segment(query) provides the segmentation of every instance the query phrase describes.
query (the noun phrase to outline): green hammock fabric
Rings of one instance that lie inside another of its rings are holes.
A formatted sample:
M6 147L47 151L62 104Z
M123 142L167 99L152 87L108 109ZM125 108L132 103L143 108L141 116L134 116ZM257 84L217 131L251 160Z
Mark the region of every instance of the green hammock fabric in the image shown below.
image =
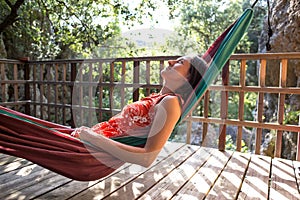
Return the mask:
M195 89L195 94L196 98L194 98L188 103L186 109L185 107L181 119L187 116L196 103L202 96L204 94L208 87L220 72L234 51L236 47L248 28L253 17L253 9L247 9L236 22L233 26L220 45L207 70L202 79Z

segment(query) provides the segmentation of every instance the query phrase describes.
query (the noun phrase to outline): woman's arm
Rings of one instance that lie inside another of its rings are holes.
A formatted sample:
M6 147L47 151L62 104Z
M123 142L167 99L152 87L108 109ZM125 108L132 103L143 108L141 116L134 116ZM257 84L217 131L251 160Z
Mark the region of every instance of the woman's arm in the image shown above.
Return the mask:
M111 154L117 158L126 162L134 163L146 167L150 166L156 158L158 154L163 147L167 141L179 118L181 113L180 105L177 97L173 96L166 96L156 107L156 112L148 137L147 141L144 147L135 147L117 142L101 135L95 133L89 129L82 129L80 132L80 139L87 141L92 144L98 147Z

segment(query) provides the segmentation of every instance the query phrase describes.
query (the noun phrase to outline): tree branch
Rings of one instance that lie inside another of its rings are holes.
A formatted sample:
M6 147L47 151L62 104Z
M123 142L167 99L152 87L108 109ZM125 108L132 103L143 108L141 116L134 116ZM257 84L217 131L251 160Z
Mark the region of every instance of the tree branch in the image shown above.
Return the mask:
M11 9L13 7L12 3L8 0L5 0L6 4L8 4L8 5Z
M5 1L10 8L11 8L11 12L6 17L3 21L3 22L0 23L0 33L1 33L9 26L13 24L16 20L18 16L17 10L18 12L18 10L25 1L26 0L17 0L15 4L13 6L9 0L5 0Z

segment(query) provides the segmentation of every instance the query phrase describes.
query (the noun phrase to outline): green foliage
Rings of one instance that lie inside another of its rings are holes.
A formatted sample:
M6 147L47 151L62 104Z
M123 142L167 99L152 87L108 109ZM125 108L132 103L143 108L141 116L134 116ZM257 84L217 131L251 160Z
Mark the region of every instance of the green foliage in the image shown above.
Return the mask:
M225 146L226 150L230 150L235 151L236 149L236 145L234 144L232 139L230 135L226 135L226 142ZM249 148L248 148L243 140L242 141L242 146L241 151L242 153L246 153L249 152Z
M299 124L299 121L300 111L296 110L296 111L291 109L291 105L285 104L285 110L287 110L287 112L285 112L284 120L284 124L288 124L297 125Z
M257 94L255 93L245 93L244 96L244 119L247 120L253 120L253 115L252 113L256 106ZM229 92L228 95L228 117L231 119L238 119L238 112L239 106L238 108L240 98L238 93L236 92ZM231 61L230 64L230 85L236 85L236 86L240 85L240 76L239 78L240 70L240 62L236 61ZM249 74L248 69L251 68L256 68L256 66L252 65L254 63L248 62L246 66L246 69L247 73L245 81L246 81L245 85L255 85L257 81L257 77L258 76Z
M258 52L258 48L259 44L258 44L261 34L261 32L263 28L265 17L267 14L267 8L266 1L262 0L259 0L256 5L253 9L255 14L251 24L250 25L247 32L248 42L251 44L250 49L250 53L254 53ZM243 9L249 8L252 5L253 1L249 0L244 0L242 6L243 4Z
M254 120L254 118L253 113L256 107L256 103L258 96L258 94L254 93L247 93L245 94L244 103L244 116L245 120L250 120L250 121Z
M155 4L148 0L144 0L137 2L133 6L122 1L110 0L101 0L96 1L88 0L77 1L71 0L62 1L44 0L40 0L34 1L30 0L25 2L18 11L18 20L13 23L10 27L5 30L4 34L6 41L11 41L14 43L5 45L13 45L14 51L18 51L23 56L29 56L33 59L76 58L92 57L95 49L104 48L110 49L112 43L120 38L120 19L124 20L121 22L132 26L135 22L142 23L142 16L146 15L151 17ZM3 11L0 15L0 23L8 14L10 9L6 3L1 0L0 5ZM113 45L113 51L117 49L117 45Z
M241 1L215 0L191 1L185 0L181 0L177 7L172 9L173 15L171 16L180 18L180 26L176 29L178 36L169 41L169 45L177 45L183 54L190 53L197 52L195 53L204 52L208 48L217 37L221 33L242 13L242 6ZM250 43L246 41L241 42L239 49L246 53Z
M1 9L0 16L0 21L3 21L6 15L7 17L8 13L9 15L10 9L7 3L4 2L6 1L1 0L0 3L0 11Z
M39 0L35 1L29 0L24 3L18 11L18 18L4 33L4 38L6 42L6 46L11 45L6 49L11 49L8 55L17 54L12 56L28 56L34 59L75 58L85 58L98 57L96 58L139 56L146 53L148 55L158 55L175 54L171 49L178 49L176 52L181 55L193 52L199 53L204 52L220 33L242 13L242 9L250 6L250 0L208 0L198 1L176 0L164 0L163 2L169 7L170 13L170 18L177 18L180 22L175 30L176 34L171 37L167 44L156 43L152 49L137 46L133 41L126 40L120 35L121 31L120 27L123 24L133 27L136 23L142 24L145 19L153 19L153 12L160 5L157 1L145 0L134 1L100 0L95 1L89 0L76 1L72 0L60 1L46 0ZM257 49L257 38L261 30L263 17L265 13L264 4L260 2L256 8L256 16L249 30L249 34L240 43L237 52L249 52L250 44L252 49ZM10 9L6 1L0 1L0 7L2 11L0 14L0 23L9 13Z

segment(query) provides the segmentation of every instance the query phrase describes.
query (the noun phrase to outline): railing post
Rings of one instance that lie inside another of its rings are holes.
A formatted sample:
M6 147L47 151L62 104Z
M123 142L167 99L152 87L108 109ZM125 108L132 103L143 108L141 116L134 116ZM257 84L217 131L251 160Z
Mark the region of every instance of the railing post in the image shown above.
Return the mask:
M150 61L146 61L146 84L147 86L150 85L150 67L151 69ZM149 96L150 94L150 90L151 92L150 88L147 87L146 90L146 96Z
M239 121L244 121L244 100L245 92L243 91L242 90L239 94L239 104L238 115ZM240 79L240 85L242 88L245 87L246 68L246 61L247 60L243 59L241 61ZM243 126L238 126L238 130L236 142L236 149L237 151L241 151L242 146L242 142Z
M98 95L99 99L98 103L99 105L99 109L100 111L103 107L103 62L101 62L103 61L99 62L98 67L99 79L98 88L99 86L98 90L99 96ZM98 112L99 114L98 122L99 120L99 122L103 120L103 114L102 112Z
M6 71L5 73L5 65L4 61L3 64L1 61L0 66L0 83L1 95L0 93L2 100L2 102L5 102L6 100L6 83L4 83ZM3 80L3 84L2 82Z
M30 69L29 64L28 62L24 62L24 78L25 82L24 89L25 95L24 93L26 103L25 106L25 114L30 115L30 87L29 82L28 82L30 78Z
M133 101L138 101L139 99L139 87L135 85L139 84L139 76L140 62L138 61L134 61L133 79Z
M121 78L121 92L120 90L121 96L121 107L122 109L125 105L125 86L124 88L126 77L126 63L127 65L126 61L122 61L122 65Z
M74 115L72 107L74 102L72 102L74 100L73 97L73 91L75 84L75 82L77 74L77 63L71 63L71 71L70 78L71 84L70 88L71 96L71 109L70 108L71 116L70 123L71 127L75 127L75 123L73 113Z
M204 110L203 117L207 119L209 115L209 104L210 94L209 90L207 90L204 96ZM208 131L208 123L204 122L202 124L202 146L206 146L207 144L206 139L208 138L206 138Z
M287 77L287 59L282 59L280 66L280 74L279 81L280 79L279 86L283 88L286 87ZM279 93L278 110L278 124L282 125L283 124L284 116L284 108L285 98L285 94ZM277 133L275 151L274 156L277 157L281 157L282 140L283 132L282 130L277 130Z
M258 96L257 115L257 121L258 123L262 123L263 122L263 118L264 100L264 94L263 92L259 92ZM265 87L266 69L266 59L265 61L264 59L260 61L259 82L259 87L263 88L264 87ZM256 131L255 151L255 154L260 154L262 137L262 128L257 128Z
M299 161L300 161L300 132L297 133L298 136L297 139L298 137L297 141L297 145L296 160ZM298 124L300 127L300 114L298 117Z
M227 119L228 107L228 91L221 91L221 105L220 116L221 120L225 120ZM226 125L227 124L223 123L219 125L219 149L220 151L224 151L225 150L226 142ZM227 86L229 82L229 60L225 65L222 71L222 80L223 86Z
M191 144L191 140L192 124L192 119L191 117L192 113L190 113L188 117L187 115L186 126L186 144Z

